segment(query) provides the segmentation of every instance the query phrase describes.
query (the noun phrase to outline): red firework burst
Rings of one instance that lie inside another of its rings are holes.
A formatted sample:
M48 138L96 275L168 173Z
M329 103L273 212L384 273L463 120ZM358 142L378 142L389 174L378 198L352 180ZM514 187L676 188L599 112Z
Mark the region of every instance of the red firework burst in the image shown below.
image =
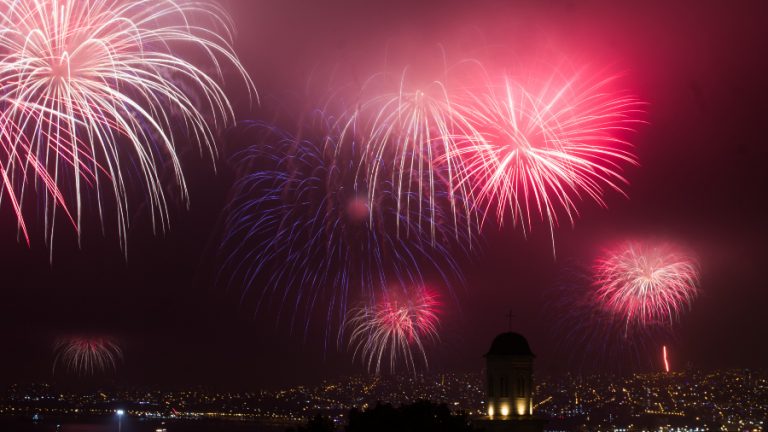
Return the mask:
M633 325L646 326L658 324L671 325L684 309L689 306L698 293L699 274L697 262L689 255L673 245L665 243L659 244L636 242L628 242L608 251L594 263L594 275L595 297L600 307L625 321L627 326Z
M616 76L610 76L597 79L587 79L580 73L569 79L553 78L542 82L522 83L507 77L501 83L476 94L468 94L466 102L456 106L467 110L465 117L471 119L481 137L470 137L453 156L462 159L461 183L466 184L486 215L495 211L499 223L503 223L505 215L510 212L515 225L519 224L528 232L537 216L548 223L551 231L558 223L558 213L564 213L572 224L578 214L576 203L585 196L605 207L604 191L611 188L623 194L622 186L627 182L621 173L621 164L637 164L629 143L620 137L636 123L641 104L637 99L612 89Z

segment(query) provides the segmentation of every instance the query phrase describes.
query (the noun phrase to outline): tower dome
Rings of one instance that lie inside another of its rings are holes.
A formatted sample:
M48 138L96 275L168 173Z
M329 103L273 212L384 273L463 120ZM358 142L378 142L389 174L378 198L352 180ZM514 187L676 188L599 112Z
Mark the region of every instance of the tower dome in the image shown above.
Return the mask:
M523 336L518 333L512 332L505 332L507 333L502 333L495 337L488 352L484 356L504 356L508 355L515 356L526 356L535 357L531 350L527 340Z

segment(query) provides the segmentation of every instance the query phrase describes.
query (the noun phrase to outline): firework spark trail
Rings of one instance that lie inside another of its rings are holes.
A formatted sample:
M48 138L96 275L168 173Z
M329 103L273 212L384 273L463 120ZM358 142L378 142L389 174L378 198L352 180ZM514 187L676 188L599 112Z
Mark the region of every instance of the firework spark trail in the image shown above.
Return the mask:
M79 234L82 228L85 188L94 190L100 217L103 223L106 196L113 196L120 239L123 248L128 224L128 177L135 169L150 203L153 226L164 230L168 223L167 202L159 172L162 163L169 162L184 201L188 199L184 176L178 156L178 135L183 135L213 157L216 129L234 119L232 108L222 86L224 64L230 64L246 83L250 93L254 87L232 50L229 19L221 9L211 4L182 0L0 0L0 89L4 120L3 136L13 138L5 144L5 159L1 161L4 189L12 201L21 232L27 237L27 227L23 220L22 203L29 190L43 184L47 242L52 242L57 208L62 208L69 215ZM210 65L212 73L206 72L200 64ZM175 53L191 54L186 58Z
M667 349L666 345L664 345L662 351L662 355L665 371L665 372L669 373L670 371L670 367L667 354Z
M416 213L421 207L413 206L406 215L397 207L396 188L384 174L378 178L376 198L372 201L367 177L358 175L361 153L359 138L352 133L356 128L347 125L355 119L336 120L318 111L293 135L266 125L255 126L264 133L260 143L238 156L242 176L235 186L225 225L226 234L221 246L225 258L221 274L227 274L227 284L244 287L243 300L255 301L256 311L268 303L275 304L278 311L291 310L291 327L299 316L304 320L306 333L312 315L324 307L327 334L337 325L341 339L348 298L374 298L393 284L401 286L423 286L425 275L443 281L446 286L462 281L457 259L466 244L456 240L446 191L436 191L435 198L447 204L424 216ZM399 235L396 226L407 218L423 217L427 222L423 225L413 224L407 235Z
M607 205L603 198L606 188L623 193L621 186L627 182L620 172L622 163L637 164L631 145L620 137L639 121L635 118L640 111L641 104L636 98L611 91L615 76L593 81L578 74L567 80L553 78L542 83L520 83L508 77L499 85L489 85L483 91L465 92L466 101L457 105L480 133L480 138L470 135L450 157L459 159L463 168L459 173L460 183L469 188L485 219L494 209L499 223L503 225L505 214L511 213L514 225L520 224L524 231L530 231L535 215L548 223L551 233L559 222L559 215L562 211L573 225L578 214L577 201L585 196L603 206Z
M594 264L594 282L596 302L604 309L621 318L627 326L671 325L684 309L688 307L698 294L699 271L696 261L687 254L671 244L655 244L647 242L627 242L615 248L607 251Z
M24 220L20 201L14 190L13 176L20 170L24 173L21 177L25 177L27 171L31 171L55 202L63 208L68 218L73 221L66 207L65 200L57 186L55 181L30 151L30 146L16 125L6 117L4 113L0 113L0 147L2 151L0 158L0 174L2 178L2 187L0 191L0 203L4 195L2 191L7 191L17 220L19 230L24 236L29 245L28 229Z
M55 356L53 368L54 374L59 363L71 372L81 376L105 372L109 370L116 370L118 362L122 360L123 356L122 349L116 341L110 338L102 337L73 337L59 339L54 345Z
M422 287L410 293L397 291L386 293L372 304L350 309L348 318L345 325L351 329L349 342L349 346L354 348L354 357L360 356L370 372L373 368L376 374L380 374L382 361L388 353L390 369L393 373L401 359L408 369L416 372L416 357L412 350L417 350L425 366L429 366L424 346L425 340L433 340L438 338L437 328L439 321L440 303L436 293Z

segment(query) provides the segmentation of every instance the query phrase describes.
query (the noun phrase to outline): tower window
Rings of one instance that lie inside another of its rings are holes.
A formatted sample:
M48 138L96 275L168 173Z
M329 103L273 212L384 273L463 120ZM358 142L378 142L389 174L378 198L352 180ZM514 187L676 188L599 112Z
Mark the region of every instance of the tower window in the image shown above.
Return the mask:
M494 386L493 375L489 374L488 377L488 392L489 396L493 397L494 395Z

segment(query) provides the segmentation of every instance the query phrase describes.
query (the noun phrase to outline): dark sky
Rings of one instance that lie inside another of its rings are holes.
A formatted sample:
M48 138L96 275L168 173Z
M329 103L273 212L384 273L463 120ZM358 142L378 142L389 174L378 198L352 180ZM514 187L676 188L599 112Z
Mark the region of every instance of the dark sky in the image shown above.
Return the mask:
M266 0L230 0L223 4L233 15L237 31L236 49L263 98L262 108L250 108L237 96L239 119L257 118L274 100L303 93L313 68L354 60L361 66L383 61L389 46L433 47L442 42L457 55L474 43L509 47L509 56L522 58L556 50L576 59L625 71L627 88L648 102L645 124L633 138L642 166L627 170L629 199L609 193L607 210L585 201L575 227L563 226L555 232L557 259L553 257L549 234L539 228L525 240L517 229L488 237L484 249L465 265L467 284L456 292L458 304L447 304L439 343L428 352L434 370L478 370L493 335L507 328L505 313L514 310L513 327L528 336L542 370L555 372L575 368L557 347L566 343L552 326L564 312L551 307L552 291L566 263L591 261L603 245L617 239L655 237L674 240L695 251L702 267L701 295L682 319L670 347L674 362L702 367L758 367L768 365L767 286L765 277L768 195L768 14L760 2L701 2L527 1L397 1L393 2ZM85 233L80 250L65 226L57 234L52 265L38 226L31 248L18 241L8 203L1 207L0 262L5 276L0 286L0 381L50 380L51 340L65 333L100 333L118 335L125 343L126 360L116 379L126 383L169 383L274 386L336 377L364 370L344 351L322 349L322 330L292 332L268 315L255 316L239 306L237 295L213 284L221 213L233 175L224 156L215 172L193 152L183 156L191 195L191 210L175 209L170 232L153 237L145 212L135 211L126 262L113 235L100 236L94 219ZM222 155L232 155L232 143L221 142Z

